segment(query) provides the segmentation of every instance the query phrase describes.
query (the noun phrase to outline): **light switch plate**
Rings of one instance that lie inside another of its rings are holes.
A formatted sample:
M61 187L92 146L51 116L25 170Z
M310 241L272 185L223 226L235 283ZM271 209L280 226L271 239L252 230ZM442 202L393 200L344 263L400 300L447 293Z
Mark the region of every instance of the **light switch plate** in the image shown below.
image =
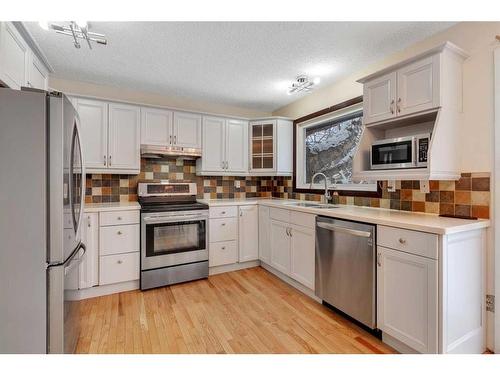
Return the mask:
M420 180L420 192L423 193L429 193L430 191L429 181L427 180Z
M396 190L396 181L394 180L388 180L387 183L387 191L390 192L395 192Z

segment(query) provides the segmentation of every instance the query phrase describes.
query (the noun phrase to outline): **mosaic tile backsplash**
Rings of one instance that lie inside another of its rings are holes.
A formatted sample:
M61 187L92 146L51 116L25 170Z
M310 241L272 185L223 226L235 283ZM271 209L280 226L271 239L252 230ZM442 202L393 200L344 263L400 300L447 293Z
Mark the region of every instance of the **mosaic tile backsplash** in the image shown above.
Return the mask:
M117 175L97 174L87 175L86 184L86 203L137 201L137 182L142 181L167 180L197 182L198 197L209 199L263 197L271 197L319 201L323 196L319 194L294 193L292 179L288 177L206 177L196 176L195 161L170 158L162 159L141 159L141 173L137 175ZM389 208L399 210L489 218L490 194L490 173L463 173L459 181L429 181L430 193L420 193L419 181L396 181L396 192L387 192L386 182L382 183L382 198L375 198L352 196L334 196L334 203L363 206Z

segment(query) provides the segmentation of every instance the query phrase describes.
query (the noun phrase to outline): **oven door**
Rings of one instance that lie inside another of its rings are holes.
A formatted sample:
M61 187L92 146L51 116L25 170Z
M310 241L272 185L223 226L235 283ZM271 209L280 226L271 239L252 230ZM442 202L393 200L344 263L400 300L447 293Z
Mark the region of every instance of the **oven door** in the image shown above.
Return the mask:
M207 233L208 211L204 210L203 211L180 213L141 213L141 271L208 260L207 237Z
M412 136L411 138L405 138L395 139L391 142L387 142L373 143L371 151L371 169L409 168L416 167L414 156L414 140Z

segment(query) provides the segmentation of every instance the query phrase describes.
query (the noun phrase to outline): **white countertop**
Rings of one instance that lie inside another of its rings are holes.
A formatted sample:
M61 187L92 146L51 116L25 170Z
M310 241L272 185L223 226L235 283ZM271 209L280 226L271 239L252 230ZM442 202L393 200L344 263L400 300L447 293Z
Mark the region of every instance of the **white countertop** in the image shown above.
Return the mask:
M245 205L252 204L260 204L272 207L282 208L336 218L342 219L359 221L376 224L443 235L473 230L488 227L491 221L482 219L476 220L471 220L441 217L435 214L420 213L396 210L346 205L340 205L327 209L320 209L312 207L304 207L289 205L294 202L308 202L306 201L290 200L271 198L251 198L247 199L226 199L198 200L211 206Z
M137 202L111 202L109 203L86 203L84 208L84 212L91 213L91 212L110 211L133 210L140 210L140 204Z

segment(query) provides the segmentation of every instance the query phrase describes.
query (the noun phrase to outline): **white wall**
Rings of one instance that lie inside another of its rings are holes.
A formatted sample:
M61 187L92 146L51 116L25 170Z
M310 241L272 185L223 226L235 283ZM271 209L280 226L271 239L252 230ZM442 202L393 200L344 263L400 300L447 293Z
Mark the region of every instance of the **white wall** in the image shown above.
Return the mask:
M362 94L362 85L357 83L356 80L387 66L417 54L448 40L454 43L468 52L471 56L464 62L464 122L459 128L461 143L461 169L465 172L488 172L492 171L494 110L493 99L493 50L498 44L494 37L500 33L500 22L463 22L418 43L354 74L344 78L331 85L316 91L274 112L273 115L285 116L293 118L297 118L330 106Z
M121 101L154 106L162 106L172 108L223 115L251 118L264 117L268 117L271 113L244 108L236 107L217 103L191 100L186 98L166 96L129 89L120 88L84 82L67 80L57 78L51 76L49 79L49 87L54 90L60 91L71 94L76 94L105 99Z

